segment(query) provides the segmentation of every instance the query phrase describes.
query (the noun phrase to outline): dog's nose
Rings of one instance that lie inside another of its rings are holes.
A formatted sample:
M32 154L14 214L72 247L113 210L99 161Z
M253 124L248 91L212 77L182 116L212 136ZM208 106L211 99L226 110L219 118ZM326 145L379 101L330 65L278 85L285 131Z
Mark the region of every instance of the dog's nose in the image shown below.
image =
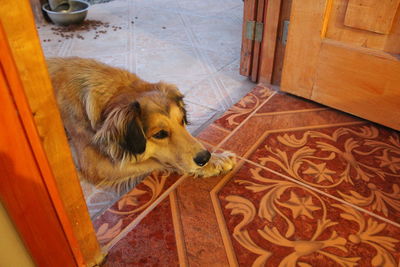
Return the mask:
M208 150L204 150L198 153L197 154L195 158L193 158L194 162L199 166L204 166L209 160L211 156L211 154Z

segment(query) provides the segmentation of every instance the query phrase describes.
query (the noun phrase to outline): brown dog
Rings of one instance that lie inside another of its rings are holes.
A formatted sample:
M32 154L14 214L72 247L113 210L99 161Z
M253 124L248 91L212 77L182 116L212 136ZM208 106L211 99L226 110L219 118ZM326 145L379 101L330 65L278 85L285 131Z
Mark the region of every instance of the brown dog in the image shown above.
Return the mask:
M211 154L186 130L187 119L182 95L175 86L161 82L157 83L149 83L142 80L135 75L124 70L108 66L94 60L78 58L48 59L49 70L66 131L69 138L76 165L82 176L94 184L108 186L117 186L124 182L130 181L154 170L167 169L173 169L183 173L193 174L197 176L213 176L231 170L235 163L235 158L231 153Z

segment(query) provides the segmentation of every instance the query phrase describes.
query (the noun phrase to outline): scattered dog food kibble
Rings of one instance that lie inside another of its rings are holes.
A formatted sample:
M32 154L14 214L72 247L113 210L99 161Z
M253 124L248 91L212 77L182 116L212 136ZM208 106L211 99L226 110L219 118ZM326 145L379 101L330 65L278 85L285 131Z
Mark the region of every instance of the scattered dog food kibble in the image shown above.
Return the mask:
M104 22L97 20L87 20L82 23L83 24L64 26L51 26L52 34L59 38L57 42L61 42L64 39L71 39L75 38L83 40L87 38L99 39L101 35L107 34L107 28L112 27L113 31L117 31L122 29L122 27L116 25L112 25L108 22ZM43 42L51 42L51 39L44 39ZM89 33L92 32L94 33L91 35L85 33ZM44 27L47 25L41 25ZM39 29L41 27L36 27Z

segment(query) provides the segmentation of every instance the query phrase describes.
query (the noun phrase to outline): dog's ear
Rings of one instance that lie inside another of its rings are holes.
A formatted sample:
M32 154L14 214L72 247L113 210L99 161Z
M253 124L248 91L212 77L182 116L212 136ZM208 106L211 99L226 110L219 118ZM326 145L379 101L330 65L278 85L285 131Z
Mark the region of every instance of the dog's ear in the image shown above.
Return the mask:
M106 109L103 115L104 120L101 126L95 134L94 137L94 143L104 152L116 160L120 160L127 156L135 156L143 153L146 148L146 138L143 131L141 119L140 120L141 110L139 102L132 102L134 103L115 105Z
M131 104L131 105L137 116L129 121L127 127L125 135L121 143L121 146L132 154L134 155L141 154L145 151L146 147L146 138L144 134L143 128L139 122L138 118L140 118L141 110L139 102L135 102Z

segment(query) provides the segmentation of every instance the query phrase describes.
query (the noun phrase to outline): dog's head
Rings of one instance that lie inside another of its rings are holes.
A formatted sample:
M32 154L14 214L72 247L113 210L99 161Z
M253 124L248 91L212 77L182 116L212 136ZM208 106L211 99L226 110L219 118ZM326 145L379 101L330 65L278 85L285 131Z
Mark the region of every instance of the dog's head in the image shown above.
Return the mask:
M210 158L210 154L186 129L187 121L186 112L182 95L175 86L163 83L152 84L152 88L139 94L123 93L113 98L104 110L102 116L102 123L94 137L94 141L99 148L116 162L124 164L136 163L150 159L156 160L166 167L174 168L186 173L194 172L206 164Z

